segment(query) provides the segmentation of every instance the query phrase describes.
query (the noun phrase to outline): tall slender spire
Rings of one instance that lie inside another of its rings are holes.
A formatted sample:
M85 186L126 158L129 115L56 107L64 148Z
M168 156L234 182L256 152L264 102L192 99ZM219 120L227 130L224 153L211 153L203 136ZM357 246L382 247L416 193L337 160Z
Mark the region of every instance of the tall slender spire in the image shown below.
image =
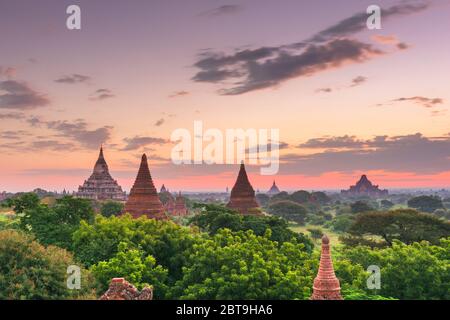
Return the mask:
M311 300L343 300L340 292L340 283L338 279L335 274L332 261L330 250L330 240L325 234L322 238L322 243L320 263L318 273L316 278L314 279L313 292Z
M234 209L242 214L261 214L258 204L255 197L255 191L250 183L246 172L244 163L242 161L240 168L238 176L235 184L231 191L230 200L226 207Z
M124 213L129 213L134 217L145 215L150 218L161 219L166 219L165 210L159 198L150 173L147 160L147 156L143 154L137 176L124 209Z

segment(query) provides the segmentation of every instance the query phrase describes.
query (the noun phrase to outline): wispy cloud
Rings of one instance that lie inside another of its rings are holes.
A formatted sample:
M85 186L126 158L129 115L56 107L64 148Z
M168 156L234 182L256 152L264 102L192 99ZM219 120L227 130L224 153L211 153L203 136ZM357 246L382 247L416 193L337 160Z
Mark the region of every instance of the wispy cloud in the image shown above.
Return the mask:
M88 123L82 119L78 119L74 121L61 120L53 121L44 121L36 117L30 117L27 122L36 127L40 127L44 126L48 129L56 132L56 137L68 139L72 142L80 144L83 147L89 149L97 149L100 145L109 141L113 127L111 126L105 126L94 129L89 129ZM53 139L45 139L49 141Z
M309 154L290 154L281 156L280 173L285 174L296 174L315 175L327 172L346 172L376 170L382 170L398 172L435 173L450 171L450 135L445 135L438 137L426 137L419 133L402 136L377 136L371 139L363 139L353 136L314 138L300 145L301 148L320 149L325 151Z
M109 99L115 97L115 95L111 90L102 88L104 89L99 89L97 90L91 95L90 100L97 101L99 101Z
M367 80L367 78L363 76L359 76L357 77L353 79L352 78L352 82L350 86L350 87L354 87L362 84L366 82Z
M315 91L318 93L329 93L333 91L333 89L329 87L325 87L327 88L320 88Z
M46 95L39 93L31 88L28 84L24 82L20 82L12 80L8 80L4 81L0 81L0 92L3 91L3 94L0 93L0 108L9 109L14 109L21 110L32 109L49 105L50 101Z
M344 38L366 29L367 12L360 12L321 31L304 41L273 47L262 47L254 49L237 50L231 54L220 52L204 51L199 54L198 61L193 65L200 70L191 79L196 82L221 83L226 81L235 84L230 88L223 88L218 92L223 95L237 95L257 90L275 87L287 80L304 76L309 76L321 71L343 66L349 63L360 63L385 53L372 45L355 40ZM396 16L407 15L425 10L429 7L429 2L418 2L414 3L402 3L383 10L383 17L385 21ZM403 49L407 46L403 44L399 48Z
M173 98L185 96L189 95L190 93L186 91L179 91L175 92L170 95L169 94L169 98Z
M136 137L128 138L124 138L123 141L124 141L126 145L120 150L125 151L127 151L136 150L142 147L155 144L160 145L168 143L169 141L165 139L155 137L143 136L134 136Z
M204 17L212 17L237 13L238 12L242 10L243 8L242 6L236 5L232 4L234 5L223 5L213 9L205 11L199 14L199 16Z
M30 148L34 150L42 150L59 151L63 151L72 150L76 147L74 143L66 142L62 142L58 140L37 140L39 141L34 141L30 144Z
M0 119L7 119L20 120L25 118L25 115L23 113L19 113L13 112L15 113L6 113L0 114Z
M63 76L53 81L57 83L70 84L83 83L88 81L91 80L91 77L85 75L77 74L73 74L69 75Z
M155 124L155 126L159 127L160 126L164 124L165 123L165 119L161 118L162 119L157 120Z
M5 78L10 79L15 76L16 72L17 72L16 68L12 67L4 67L0 66L0 77L7 77Z
M420 105L426 108L431 108L435 107L444 103L444 100L441 98L430 98L422 96L415 96L413 97L403 97L392 100L394 102L412 102L416 104Z

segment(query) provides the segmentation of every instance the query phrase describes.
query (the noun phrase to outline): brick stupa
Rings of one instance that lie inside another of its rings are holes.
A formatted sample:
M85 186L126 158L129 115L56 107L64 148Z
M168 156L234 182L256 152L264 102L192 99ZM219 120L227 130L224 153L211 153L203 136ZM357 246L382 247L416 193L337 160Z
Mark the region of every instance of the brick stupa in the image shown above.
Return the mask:
M310 300L341 300L343 299L340 292L340 283L338 279L335 274L332 261L330 250L330 240L325 234L322 238L322 243L320 263L318 272L317 276L314 280L313 289L313 293Z
M244 163L241 163L240 170L235 184L231 191L230 200L227 205L227 207L235 210L242 214L247 215L260 215L261 211L255 197L255 191L250 183L246 172Z
M142 158L139 170L134 184L132 188L124 209L124 213L130 213L135 218L145 215L149 218L160 219L167 219L163 205L159 198L150 173L145 153Z

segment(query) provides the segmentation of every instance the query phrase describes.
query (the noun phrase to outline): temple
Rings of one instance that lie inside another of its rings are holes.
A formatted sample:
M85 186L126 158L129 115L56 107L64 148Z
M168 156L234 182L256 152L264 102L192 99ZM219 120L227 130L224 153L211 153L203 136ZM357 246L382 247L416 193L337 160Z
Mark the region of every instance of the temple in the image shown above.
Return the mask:
M169 194L169 198L165 206L166 211L172 216L184 216L188 215L188 210L186 206L185 198L181 195L180 191L175 200L171 194Z
M328 237L325 234L322 238L322 244L320 262L318 273L314 280L313 289L313 293L310 300L341 300L343 299L340 292L340 283L338 279L335 274L332 261L330 250L330 242Z
M126 201L126 194L118 184L117 181L112 178L109 172L108 166L104 158L103 152L103 148L101 147L98 159L94 167L93 173L91 175L88 180L84 181L83 186L79 186L78 190L75 194L77 197L82 198L98 200L107 200Z
M235 210L242 214L247 215L260 215L261 211L255 197L255 192L248 179L244 163L241 163L240 170L235 184L231 191L230 200L227 205L227 207Z
M378 186L379 185L373 185L366 175L362 175L360 179L356 184L357 185L352 186L347 190L343 190L342 189L341 194L349 196L359 196L380 197L387 196L388 194L388 190L380 190Z
M266 193L269 195L274 195L280 193L280 191L275 182L274 180L273 183L273 184L269 191Z
M167 190L164 184L163 184L160 190L160 193L169 192L168 189Z
M142 157L140 167L135 181L130 193L124 209L124 213L130 213L135 218L142 216L147 216L148 218L161 219L167 219L164 208L159 198L150 173L145 153Z

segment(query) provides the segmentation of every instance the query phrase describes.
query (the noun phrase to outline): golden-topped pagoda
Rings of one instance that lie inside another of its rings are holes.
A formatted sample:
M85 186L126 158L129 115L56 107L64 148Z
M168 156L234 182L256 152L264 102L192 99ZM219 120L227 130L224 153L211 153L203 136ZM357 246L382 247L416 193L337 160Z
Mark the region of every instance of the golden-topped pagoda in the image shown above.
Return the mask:
M139 170L134 184L131 190L124 209L124 213L130 213L135 218L142 216L147 216L148 218L161 219L167 219L163 205L159 198L150 173L147 160L147 156L143 154Z
M78 187L78 191L75 195L80 198L83 198L97 200L105 200L126 201L126 194L118 184L117 181L112 178L109 172L109 169L104 157L103 151L103 147L100 148L99 156L94 167L93 172L89 178L85 180L83 185Z
M227 207L235 210L242 214L247 215L260 215L261 211L255 197L255 191L250 183L246 172L244 163L242 161L239 173L235 184L231 191L230 200L227 205Z

